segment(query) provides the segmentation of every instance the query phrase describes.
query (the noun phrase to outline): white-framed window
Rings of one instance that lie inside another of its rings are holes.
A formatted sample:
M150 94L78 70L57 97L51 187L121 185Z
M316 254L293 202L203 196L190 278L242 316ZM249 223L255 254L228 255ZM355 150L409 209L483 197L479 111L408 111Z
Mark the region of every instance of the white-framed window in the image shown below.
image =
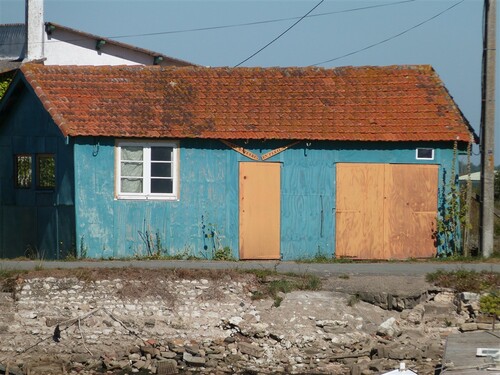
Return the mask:
M116 199L141 199L174 200L178 199L179 181L179 146L178 142L172 141L150 141L144 142L123 140L116 143L116 161L115 165L116 187Z
M419 160L434 160L434 149L430 148L417 148L416 151L416 159Z

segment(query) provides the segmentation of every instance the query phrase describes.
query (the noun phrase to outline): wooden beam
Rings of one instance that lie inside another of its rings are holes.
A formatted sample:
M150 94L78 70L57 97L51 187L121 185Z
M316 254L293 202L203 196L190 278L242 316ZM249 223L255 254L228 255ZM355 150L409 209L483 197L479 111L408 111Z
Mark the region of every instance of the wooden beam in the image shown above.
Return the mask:
M277 148L267 153L262 155L261 158L262 160L266 160L278 154L295 145L299 143L301 141L295 141L285 146Z
M249 151L244 148L233 143L232 142L220 139L220 141L226 145L231 148L235 151L253 160L259 161L259 157L255 154Z

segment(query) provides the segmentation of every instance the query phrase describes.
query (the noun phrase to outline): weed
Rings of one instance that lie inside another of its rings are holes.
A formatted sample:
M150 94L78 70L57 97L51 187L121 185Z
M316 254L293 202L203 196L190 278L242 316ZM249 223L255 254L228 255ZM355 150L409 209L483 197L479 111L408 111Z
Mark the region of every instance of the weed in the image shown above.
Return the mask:
M84 235L82 235L80 241L80 259L86 259L88 256L88 248L85 243L85 239Z
M78 278L77 279L85 282L88 283L95 280L95 278L92 271L88 269L83 268L79 268L75 270L74 271L74 277Z
M349 307L353 307L355 305L360 302L360 298L358 294L355 294L350 296L347 302L347 304Z
M279 296L276 296L274 299L274 301L273 306L277 308L278 307L280 306L283 300L283 298Z
M227 246L223 247L225 248L220 248L215 250L213 257L214 260L225 261L233 261L235 260L232 254L232 250Z
M267 277L273 276L277 275L277 272L272 270L264 269L251 269L244 271L247 273L254 274L259 281L265 281Z
M44 269L44 267L43 263L40 262L36 264L34 268L35 271L40 271Z
M500 272L484 271L478 272L471 270L460 269L455 271L448 271L440 270L426 275L426 280L429 282L441 287L451 288L459 292L467 291L474 292L482 292L490 290L497 290L500 286Z
M496 317L500 316L500 293L499 295L497 291L482 296L480 299L480 308L481 312Z
M469 208L465 202L469 201L470 190L467 192L460 188L458 182L458 175L456 170L458 153L458 144L456 140L454 143L452 164L450 171L450 180L446 184L446 171L443 175L443 186L440 194L442 202L439 208L437 218L437 227L434 233L434 237L438 246L442 250L439 255L444 256L452 256L463 255L462 232L470 230L469 215Z
M350 277L348 274L342 274L338 276L340 279L348 280Z
M150 259L159 259L166 254L168 257L168 250L163 247L161 237L158 229L153 236L152 232L149 229L149 225L146 225L146 220L144 220L143 227L144 227L143 231L137 231L144 244L147 252L146 256Z
M270 297L274 300L273 307L279 307L283 299L283 294L289 293L296 290L317 290L321 288L321 281L319 277L309 274L299 275L291 273L286 274L278 274L277 272L270 270L251 270L246 273L253 273L256 277L257 281L261 284L260 290L252 292L252 299L262 299Z
M266 296L262 291L256 290L258 291L253 291L252 294L251 299L254 300L258 300L266 298Z
M302 290L310 290L315 291L320 289L321 287L321 282L320 278L316 276L311 274L308 274L303 276L299 285L299 289Z
M0 281L12 278L13 277L21 272L25 272L27 271L11 270L0 268Z

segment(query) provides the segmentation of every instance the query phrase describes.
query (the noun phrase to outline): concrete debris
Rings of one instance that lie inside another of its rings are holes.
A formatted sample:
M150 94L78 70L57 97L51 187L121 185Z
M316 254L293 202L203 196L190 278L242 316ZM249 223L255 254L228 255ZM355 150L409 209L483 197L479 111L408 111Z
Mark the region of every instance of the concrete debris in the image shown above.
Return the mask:
M61 374L133 373L167 375L182 373L222 373L343 374L378 374L395 369L402 361L418 373L429 374L440 363L445 339L451 333L492 328L492 321L477 321L479 296L469 293L429 292L400 296L379 292L361 296L328 290L290 292L277 308L271 299L253 300L252 296L257 288L251 274L240 280L209 280L159 279L154 293L146 292L151 286L145 281L124 279L84 281L73 278L25 279L9 299L4 293L0 311L0 321L10 323L0 325L0 374L18 375ZM59 342L51 340L56 326L60 327Z

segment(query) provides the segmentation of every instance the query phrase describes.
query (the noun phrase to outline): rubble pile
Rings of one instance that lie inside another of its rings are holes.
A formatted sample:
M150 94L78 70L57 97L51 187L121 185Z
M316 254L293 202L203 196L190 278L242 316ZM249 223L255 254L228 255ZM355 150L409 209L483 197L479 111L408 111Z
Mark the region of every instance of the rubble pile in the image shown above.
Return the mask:
M410 305L394 304L399 310L389 310L386 301L382 307L364 301L355 295L332 291L297 291L281 295L279 305L272 299L253 299L259 286L251 274L238 280L180 279L159 279L154 282L138 280L87 280L49 277L17 280L13 291L0 294L0 374L93 374L98 373L121 374L252 373L321 374L376 374L398 368L401 361L417 373L430 374L439 365L446 336L459 330L488 329L487 323L477 323L479 296L469 293L455 294L448 291L430 291Z

